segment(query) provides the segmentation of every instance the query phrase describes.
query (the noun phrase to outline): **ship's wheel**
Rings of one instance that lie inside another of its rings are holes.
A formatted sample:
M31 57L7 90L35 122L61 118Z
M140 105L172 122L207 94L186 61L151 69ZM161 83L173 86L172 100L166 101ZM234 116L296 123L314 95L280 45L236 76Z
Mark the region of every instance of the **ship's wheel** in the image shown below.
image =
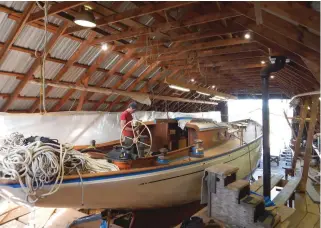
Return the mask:
M148 157L150 155L152 146L152 136L150 131L146 124L143 123L143 122L135 120L136 121L130 121L122 128L120 136L120 142L121 146L128 149L132 147L135 144L138 154L140 154L139 151L139 144L147 147L147 153L143 153L146 154L144 157ZM129 126L130 124L134 135L134 137L124 136L123 133L124 129ZM145 140L150 142L150 144L143 142L140 140L143 132L146 130L144 129L146 129L148 133L147 138L150 140ZM132 144L128 146L129 145L123 145L124 142L123 141L124 138L130 139L132 142Z

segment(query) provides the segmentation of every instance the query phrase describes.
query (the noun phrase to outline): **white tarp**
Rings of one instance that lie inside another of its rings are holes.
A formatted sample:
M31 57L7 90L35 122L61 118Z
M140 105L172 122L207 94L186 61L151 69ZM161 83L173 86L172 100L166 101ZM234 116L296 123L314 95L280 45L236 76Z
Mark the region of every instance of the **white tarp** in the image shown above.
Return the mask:
M119 122L120 113L94 112L56 112L58 113L38 114L16 114L0 113L0 138L1 138L14 132L22 133L25 137L34 136L43 136L58 140L63 143L70 143L76 145L88 145L93 138L98 143L102 143L114 140L118 140L120 137L120 120ZM157 119L172 119L178 117L206 118L221 122L220 112L181 113L177 112L136 112L134 115L134 119L145 121L149 121Z

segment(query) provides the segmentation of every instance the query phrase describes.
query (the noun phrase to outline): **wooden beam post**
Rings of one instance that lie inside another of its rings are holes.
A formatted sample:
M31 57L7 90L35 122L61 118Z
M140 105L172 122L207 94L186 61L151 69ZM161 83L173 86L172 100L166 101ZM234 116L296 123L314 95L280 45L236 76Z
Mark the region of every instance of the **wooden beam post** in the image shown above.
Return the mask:
M306 99L300 109L300 120L299 125L298 134L296 137L295 145L294 150L294 154L292 164L292 169L295 170L296 166L297 159L300 153L300 145L302 141L303 130L304 130L307 113L308 111L309 101L310 100Z
M306 188L306 184L307 182L310 165L311 156L313 139L315 127L317 120L318 109L319 101L319 96L313 96L312 99L312 104L310 117L311 121L309 123L309 128L307 134L307 138L305 151L304 160L304 165L303 169L302 176L298 189L299 191L304 192L305 192Z

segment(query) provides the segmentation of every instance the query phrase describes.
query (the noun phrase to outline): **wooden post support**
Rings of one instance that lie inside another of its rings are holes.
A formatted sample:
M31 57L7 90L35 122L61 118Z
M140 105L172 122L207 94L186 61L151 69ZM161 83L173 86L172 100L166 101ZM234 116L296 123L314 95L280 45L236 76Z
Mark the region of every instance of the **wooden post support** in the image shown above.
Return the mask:
M311 113L310 116L311 120L309 124L309 128L307 134L307 139L305 151L304 160L304 165L303 169L302 176L298 189L299 191L304 192L306 191L306 185L308 177L309 167L310 169L310 164L312 149L313 138L315 127L317 121L317 117L319 100L319 96L313 96L312 101Z
M300 146L302 139L303 132L305 125L306 118L309 104L309 100L307 99L306 99L303 106L301 106L300 113L300 120L298 134L296 138L294 152L294 154L292 162L292 169L295 170L296 166L297 159L300 153Z

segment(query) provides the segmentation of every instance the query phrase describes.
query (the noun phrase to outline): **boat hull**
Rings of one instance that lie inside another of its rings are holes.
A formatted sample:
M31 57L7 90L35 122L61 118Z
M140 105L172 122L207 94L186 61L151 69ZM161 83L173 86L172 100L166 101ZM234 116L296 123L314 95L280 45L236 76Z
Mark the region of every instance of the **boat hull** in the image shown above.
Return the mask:
M244 178L250 174L256 167L261 155L261 137L246 145L216 156L199 159L194 159L190 162L139 171L138 168L136 171L123 174L103 176L93 178L68 180L64 181L57 192L45 198L39 200L32 206L47 207L89 208L129 209L138 209L166 207L183 204L195 201L200 199L201 183L204 169L211 166L222 163L227 163L239 167L237 175L238 179ZM19 185L1 185L1 194L10 197L14 200L20 199L24 199L24 194ZM44 192L48 191L50 186L45 186Z

